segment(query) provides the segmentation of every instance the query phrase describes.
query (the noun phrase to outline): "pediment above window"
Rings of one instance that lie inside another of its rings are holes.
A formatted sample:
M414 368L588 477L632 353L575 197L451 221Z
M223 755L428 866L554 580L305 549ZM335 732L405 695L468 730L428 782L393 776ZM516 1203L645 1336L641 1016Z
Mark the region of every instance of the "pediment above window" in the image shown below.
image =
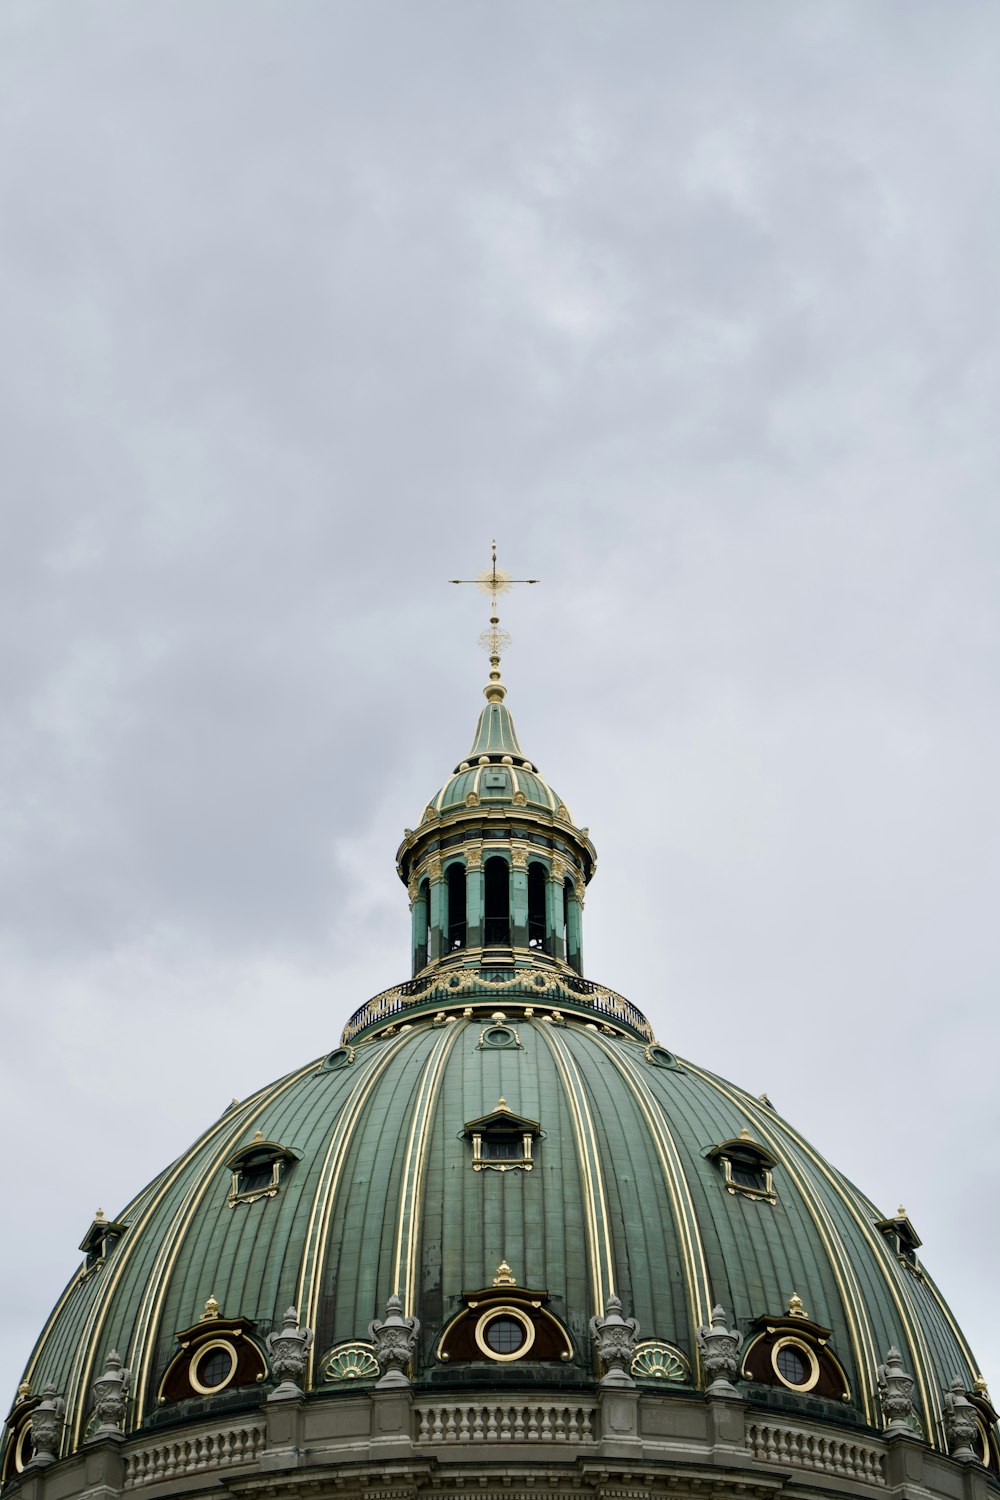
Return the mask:
M253 1140L229 1158L226 1165L232 1174L229 1201L231 1207L239 1203L249 1204L261 1199L275 1196L280 1189L282 1180L298 1158L298 1153L276 1142L265 1139L259 1130Z
M472 1146L472 1166L475 1171L490 1170L505 1171L517 1169L531 1170L533 1163L533 1144L543 1135L539 1123L515 1114L501 1096L495 1111L464 1124L463 1133Z

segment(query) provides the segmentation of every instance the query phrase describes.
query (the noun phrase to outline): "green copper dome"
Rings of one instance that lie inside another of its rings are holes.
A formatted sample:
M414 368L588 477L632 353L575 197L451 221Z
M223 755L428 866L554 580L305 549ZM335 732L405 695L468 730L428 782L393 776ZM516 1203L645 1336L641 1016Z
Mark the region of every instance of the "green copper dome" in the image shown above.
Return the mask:
M570 820L568 809L526 756L521 748L510 711L503 701L491 701L482 709L470 752L455 768L450 778L427 806L422 822L456 808L485 804L491 806L526 806Z
M307 1402L336 1401L379 1375L377 1324L392 1297L389 1316L419 1319L419 1333L394 1376L418 1395L478 1388L593 1392L608 1382L595 1329L618 1317L625 1385L699 1401L716 1368L705 1353L711 1339L743 1339L732 1373L753 1411L780 1410L870 1435L885 1426L878 1371L893 1346L914 1381L908 1428L932 1448L945 1449L945 1391L955 1379L978 1406L987 1461L997 1462L989 1405L968 1345L917 1254L920 1241L904 1212L884 1214L768 1104L660 1046L639 1007L581 972L583 892L594 871L594 847L524 757L499 684L492 682L471 750L398 853L398 868L410 894L414 974L347 1018L339 1046L230 1108L113 1218L90 1226L78 1265L32 1352L1 1460L15 1474L29 1408L49 1386L65 1401L64 1458L95 1431L93 1384L116 1349L133 1376L125 1434L182 1424L258 1404L276 1384L267 1342L290 1310L313 1335L301 1383Z
M117 1215L121 1231L98 1270L76 1272L33 1353L26 1376L35 1392L51 1381L66 1396L72 1443L81 1441L91 1415L87 1392L109 1348L118 1348L135 1374L130 1426L156 1424L204 1407L204 1396L166 1405L158 1397L181 1331L196 1325L210 1296L224 1318L248 1320L248 1336L260 1343L290 1303L316 1334L306 1388L333 1396L343 1386L329 1376L331 1353L360 1340L394 1291L422 1324L412 1375L417 1389L450 1380L454 1367L438 1358L439 1340L469 1291L490 1286L503 1260L519 1286L544 1290L547 1310L567 1333L571 1355L556 1365L526 1361L517 1370L521 1382L593 1384L596 1378L587 1323L615 1294L638 1320L641 1338L673 1350L679 1386L702 1384L696 1333L719 1301L745 1330L786 1314L795 1296L811 1324L822 1325L848 1384L835 1415L861 1426L879 1425L877 1367L893 1344L914 1376L916 1417L930 1440L938 1430L942 1390L957 1373L971 1387L977 1374L972 1356L927 1271L901 1258L881 1212L774 1111L737 1087L670 1055L578 1000L574 1013L536 997L529 984L496 978L491 999L463 992L448 1009L398 1008L381 1027L373 1022L329 1058L317 1059L232 1108ZM511 1117L537 1126L530 1166L476 1170L468 1124L488 1118L500 1102ZM233 1202L233 1158L259 1135L289 1154L274 1195ZM729 1191L714 1148L748 1138L773 1160L771 1197ZM470 1364L462 1379L493 1379L495 1367ZM756 1398L788 1402L790 1393L761 1386Z

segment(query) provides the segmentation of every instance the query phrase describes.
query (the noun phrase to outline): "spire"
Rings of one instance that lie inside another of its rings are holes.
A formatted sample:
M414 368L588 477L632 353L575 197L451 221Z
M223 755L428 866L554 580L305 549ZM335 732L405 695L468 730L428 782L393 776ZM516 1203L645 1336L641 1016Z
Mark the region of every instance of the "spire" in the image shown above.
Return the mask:
M488 703L480 713L472 746L467 757L468 761L474 763L483 755L490 758L508 756L522 764L525 758L521 747L510 711L503 702L496 700Z

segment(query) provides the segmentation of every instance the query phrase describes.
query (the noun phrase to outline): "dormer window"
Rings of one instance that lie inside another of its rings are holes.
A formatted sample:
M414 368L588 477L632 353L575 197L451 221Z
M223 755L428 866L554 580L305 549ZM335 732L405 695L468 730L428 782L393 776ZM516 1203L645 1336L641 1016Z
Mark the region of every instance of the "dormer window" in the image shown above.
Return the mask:
M829 1347L831 1330L809 1319L800 1296L792 1293L786 1313L774 1316L764 1316L755 1320L756 1333L748 1345L743 1358L742 1373L745 1379L796 1393L843 1401L850 1401L850 1390L844 1370Z
M258 1131L252 1142L234 1155L226 1164L232 1175L228 1206L234 1207L239 1203L251 1204L262 1198L270 1198L278 1193L283 1178L296 1159L295 1153L277 1143L265 1140L262 1132Z
M903 1207L900 1206L895 1217L878 1221L876 1225L889 1242L900 1262L915 1272L918 1268L917 1249L922 1243Z
M89 1273L96 1270L103 1265L114 1245L125 1231L126 1226L116 1221L108 1221L99 1207L94 1220L80 1244L79 1248L85 1255L84 1272Z
M495 1110L488 1115L467 1123L463 1133L472 1146L472 1165L474 1171L492 1170L505 1171L518 1169L531 1171L533 1164L533 1143L542 1135L538 1123L513 1114L502 1096Z
M773 1185L773 1169L778 1164L776 1158L767 1150L753 1141L745 1127L739 1137L721 1143L709 1149L705 1154L716 1163L722 1174L725 1187L730 1193L773 1203L777 1201Z

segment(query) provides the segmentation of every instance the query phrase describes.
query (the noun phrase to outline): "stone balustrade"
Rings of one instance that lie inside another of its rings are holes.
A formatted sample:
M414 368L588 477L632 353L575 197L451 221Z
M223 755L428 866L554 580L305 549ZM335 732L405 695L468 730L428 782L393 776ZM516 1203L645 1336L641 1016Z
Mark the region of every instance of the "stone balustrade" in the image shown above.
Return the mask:
M595 1421L596 1403L580 1401L563 1402L544 1399L531 1401L494 1399L470 1401L441 1400L432 1403L418 1402L415 1406L417 1443L434 1444L473 1442L529 1442L566 1443L572 1445L588 1444L596 1442Z
M768 1423L747 1422L747 1445L755 1459L798 1468L813 1470L869 1484L885 1485L885 1449L855 1440Z
M200 1472L253 1464L265 1447L264 1424L245 1421L221 1428L215 1427L201 1432L188 1430L174 1438L165 1436L160 1440L130 1447L124 1453L124 1488L128 1490L159 1481L191 1475Z

